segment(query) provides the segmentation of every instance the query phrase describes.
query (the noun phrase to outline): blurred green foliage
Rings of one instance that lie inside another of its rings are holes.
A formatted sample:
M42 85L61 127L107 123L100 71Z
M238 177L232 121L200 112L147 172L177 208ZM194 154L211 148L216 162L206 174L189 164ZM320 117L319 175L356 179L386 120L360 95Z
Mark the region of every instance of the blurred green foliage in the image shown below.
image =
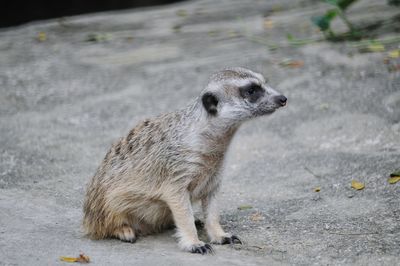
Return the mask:
M400 6L400 0L388 0L388 3L389 5Z
M331 40L344 40L342 39L351 40L358 40L364 37L365 33L361 30L355 28L353 24L349 20L346 14L346 10L353 4L359 0L320 0L332 6L332 8L327 10L324 14L312 17L311 20L324 34L326 39ZM331 22L338 16L348 27L348 32L339 36L335 34L331 26ZM400 0L388 0L387 2L389 5L400 6Z
M347 26L349 30L349 37L356 39L360 37L360 33L356 30L352 24L348 19L345 13L346 9L358 0L321 0L333 6L333 8L326 11L324 15L314 16L310 19L325 35L326 39L334 39L337 37L333 31L331 27L331 23L336 17L340 17Z

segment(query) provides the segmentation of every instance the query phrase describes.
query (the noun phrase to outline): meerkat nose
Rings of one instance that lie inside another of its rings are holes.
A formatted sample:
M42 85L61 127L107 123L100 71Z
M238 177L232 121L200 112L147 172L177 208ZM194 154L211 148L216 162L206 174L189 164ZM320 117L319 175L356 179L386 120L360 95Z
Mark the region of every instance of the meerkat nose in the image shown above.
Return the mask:
M277 95L279 96L275 96L274 99L274 100L276 104L280 104L281 106L285 106L287 102L287 98L283 95Z

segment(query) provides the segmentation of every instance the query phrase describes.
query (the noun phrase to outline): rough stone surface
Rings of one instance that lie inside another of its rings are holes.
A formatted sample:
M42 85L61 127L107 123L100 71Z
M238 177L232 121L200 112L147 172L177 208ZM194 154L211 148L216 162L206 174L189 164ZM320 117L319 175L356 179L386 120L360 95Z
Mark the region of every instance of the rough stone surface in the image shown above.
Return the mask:
M314 265L399 265L400 227L400 184L391 185L386 181L390 172L400 167L400 72L388 72L383 60L385 53L360 54L350 44L319 42L300 47L287 47L286 32L300 37L317 35L308 18L327 7L314 1L218 1L205 0L186 2L170 6L81 16L55 21L46 21L0 31L0 265L62 265L58 257L87 253L95 265L273 265L279 264ZM227 155L221 206L223 227L243 238L243 246L215 246L216 256L199 256L178 251L172 231L140 239L133 245L114 240L93 241L86 238L80 228L85 185L114 140L123 135L141 119L181 107L199 94L211 72L230 66L244 66L263 73L275 87L289 98L288 106L272 115L246 123L238 132ZM372 19L392 15L397 9L386 6L386 1L364 0L356 4L349 12L353 19ZM278 64L284 57L304 61L304 67L291 69ZM365 189L359 192L350 188L352 178L365 183ZM88 34L99 33L105 41L87 42ZM279 44L279 48L271 52L262 42ZM273 22L271 30L263 26L264 16ZM36 37L39 32L45 32L47 39L41 43ZM252 209L238 210L240 205L251 205ZM314 187L321 187L321 192L314 192Z

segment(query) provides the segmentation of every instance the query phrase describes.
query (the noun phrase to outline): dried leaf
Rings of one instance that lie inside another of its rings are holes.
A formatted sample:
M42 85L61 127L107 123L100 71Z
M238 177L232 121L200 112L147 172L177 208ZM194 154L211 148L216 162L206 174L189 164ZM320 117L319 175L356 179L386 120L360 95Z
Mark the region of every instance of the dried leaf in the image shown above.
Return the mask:
M228 32L228 36L232 38L238 37L239 35L239 33L237 31L233 30L229 30Z
M367 50L370 52L381 52L385 51L385 49L384 45L383 45L379 43L374 43L376 44L371 44L367 46Z
M47 40L47 34L44 32L39 32L37 35L37 40L41 42L43 42Z
M60 259L61 261L68 262L73 262L84 263L88 263L90 262L90 258L83 253L82 253L78 256L80 257L67 257L61 256Z
M275 4L273 5L272 6L272 11L274 12L278 12L282 10L283 8L283 6L279 4Z
M314 192L320 192L321 188L319 187L315 187L314 190Z
M279 65L284 66L282 67L298 68L303 66L304 64L304 62L299 60L285 59L280 62L279 61Z
M89 263L90 261L90 260L89 256L87 256L83 253L82 252L79 256L78 260L77 261L81 263Z
M390 62L390 58L389 57L385 57L383 60L384 65L385 64L389 64Z
M396 49L396 50L389 51L388 56L391 58L395 59L400 57L400 49Z
M351 186L351 187L357 190L361 190L365 188L365 185L363 183L353 180L352 179Z
M187 15L187 11L182 9L180 11L179 9L176 13L176 15L182 17L186 17Z
M257 213L253 213L250 217L250 220L258 222L259 221L265 220L264 219L263 215L259 212L255 212Z
M267 29L273 29L274 25L273 21L270 19L265 19L264 22L264 28Z
M390 184L394 184L398 182L399 180L400 182L400 176L393 176L395 177L390 177L388 181L389 181Z
M242 205L238 207L238 210L244 210L250 209L254 208L250 205Z
M218 31L216 30L210 30L209 32L208 30L208 34L210 37L214 37L218 35Z
M389 73L390 72L400 71L400 64L395 64L388 66Z

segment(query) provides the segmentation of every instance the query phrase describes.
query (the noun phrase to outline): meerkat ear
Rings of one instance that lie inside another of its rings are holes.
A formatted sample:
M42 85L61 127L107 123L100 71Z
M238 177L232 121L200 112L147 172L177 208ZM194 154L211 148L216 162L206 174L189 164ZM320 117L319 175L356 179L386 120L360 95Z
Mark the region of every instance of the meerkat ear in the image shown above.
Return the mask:
M202 97L202 102L204 107L207 111L208 113L212 115L216 115L217 114L217 110L218 100L216 96L210 92L206 92Z

